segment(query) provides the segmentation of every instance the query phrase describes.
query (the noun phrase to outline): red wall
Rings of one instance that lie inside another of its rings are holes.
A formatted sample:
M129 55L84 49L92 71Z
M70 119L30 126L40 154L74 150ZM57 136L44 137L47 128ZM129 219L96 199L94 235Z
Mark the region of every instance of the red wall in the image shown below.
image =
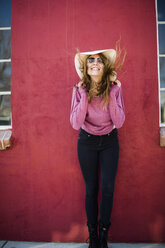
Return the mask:
M78 132L72 129L69 120L72 86L79 80L74 67L74 56L77 47L81 51L114 48L116 41L121 37L121 46L127 48L127 58L122 71L117 77L122 82L126 113L126 120L124 126L119 130L120 150L119 170L117 175L112 220L112 227L108 238L113 242L161 242L165 241L165 191L164 183L165 177L165 150L159 146L159 118L157 63L155 0L117 0L113 1L105 0L101 2L97 0L62 0L58 1L50 0L13 0L12 5L11 41L12 57L12 74L11 78L12 102L13 144L12 149L0 153L0 239L9 240L48 241L67 241L84 242L88 236L87 231L84 204L85 189L77 158L76 148Z

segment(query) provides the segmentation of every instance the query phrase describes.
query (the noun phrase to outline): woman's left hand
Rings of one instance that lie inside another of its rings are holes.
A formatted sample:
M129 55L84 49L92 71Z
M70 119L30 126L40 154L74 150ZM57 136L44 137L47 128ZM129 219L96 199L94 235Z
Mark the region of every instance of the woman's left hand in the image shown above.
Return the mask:
M115 82L118 87L121 87L121 82L118 80L115 81Z
M117 92L119 92L121 86L121 82L118 80L116 80L112 83L113 87L111 89L110 94L113 96L117 94Z

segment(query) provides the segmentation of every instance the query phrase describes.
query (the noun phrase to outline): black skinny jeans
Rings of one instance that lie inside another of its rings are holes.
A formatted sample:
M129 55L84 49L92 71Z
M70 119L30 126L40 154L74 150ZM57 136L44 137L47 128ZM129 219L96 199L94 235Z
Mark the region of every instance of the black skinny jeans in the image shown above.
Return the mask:
M93 135L86 132L85 130L81 129L79 134L77 148L78 153L78 157L86 188L85 206L87 218L87 223L93 225L97 224L98 220L98 183L98 165L100 165L101 179L101 191L100 214L100 222L105 226L109 227L111 224L110 219L112 210L113 202L113 196L115 183L115 179L117 171L119 154L118 131L115 127L109 134L103 135Z

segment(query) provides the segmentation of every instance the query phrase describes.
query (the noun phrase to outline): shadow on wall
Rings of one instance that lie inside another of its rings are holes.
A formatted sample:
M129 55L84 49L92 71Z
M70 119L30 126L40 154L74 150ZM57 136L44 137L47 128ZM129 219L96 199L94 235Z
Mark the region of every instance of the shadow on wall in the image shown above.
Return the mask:
M85 230L84 225L84 224L73 223L70 227L70 231L69 229L68 231L65 235L65 240L77 240L77 237L79 237L83 235L85 238L85 234L88 238L87 230ZM63 240L64 233L63 232L59 232L57 231L52 233L52 237L51 240L56 240L56 242L61 241L59 240Z
M150 239L153 242L163 242L165 231L165 219L163 215L159 214L155 214L155 217L153 213L153 219L152 219L150 224L149 225Z
M150 234L150 241L153 242L164 242L165 236L165 221L164 208L165 210L164 201L162 206L161 199L164 199L164 192L161 190L164 189L164 173L161 173L160 169L158 172L160 176L158 177L160 178L157 188L156 186L154 190L152 193L152 200L151 204L153 207L153 212L151 217L150 215L150 221L149 225L148 230Z

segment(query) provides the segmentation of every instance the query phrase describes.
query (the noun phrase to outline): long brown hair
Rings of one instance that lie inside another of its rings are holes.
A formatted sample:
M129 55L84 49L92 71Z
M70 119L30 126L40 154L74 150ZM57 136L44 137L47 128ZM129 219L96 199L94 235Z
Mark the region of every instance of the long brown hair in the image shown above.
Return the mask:
M91 102L93 97L99 96L102 98L103 108L107 108L109 101L110 90L114 82L115 81L111 81L112 77L121 69L124 63L126 55L126 50L121 50L120 45L120 40L116 42L116 58L114 62L110 62L105 55L101 53L97 54L103 59L104 63L104 71L102 79L100 83L98 83L97 87L94 89L91 88L91 79L89 75L87 73L87 59L92 55L87 56L83 64L83 72L82 87L86 88L86 89L88 96L88 100L89 104ZM121 56L122 52L124 54ZM82 65L82 60L81 63Z

